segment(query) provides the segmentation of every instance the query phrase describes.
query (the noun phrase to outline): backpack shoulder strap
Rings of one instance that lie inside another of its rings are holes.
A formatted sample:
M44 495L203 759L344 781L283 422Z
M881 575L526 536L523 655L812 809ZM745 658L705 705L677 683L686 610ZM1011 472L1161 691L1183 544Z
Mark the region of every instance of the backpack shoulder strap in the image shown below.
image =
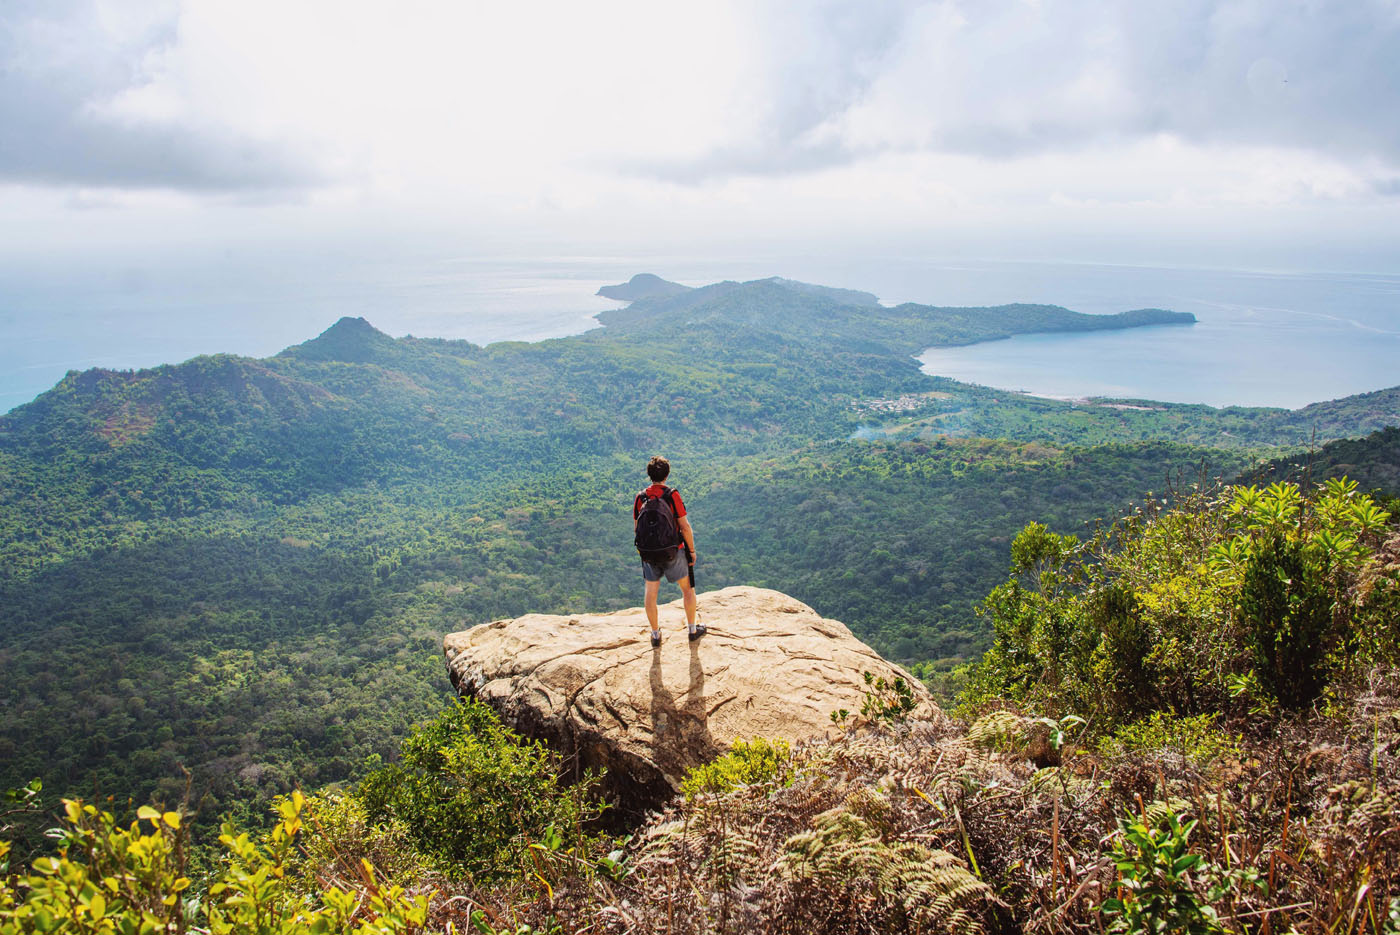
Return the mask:
M676 489L669 487L663 487L663 491L661 495L655 498L648 497L647 493L645 489L637 494L634 500L634 520L644 505L646 500L651 499L660 499L665 501L671 509L673 515L678 513L676 505L675 497L678 492Z

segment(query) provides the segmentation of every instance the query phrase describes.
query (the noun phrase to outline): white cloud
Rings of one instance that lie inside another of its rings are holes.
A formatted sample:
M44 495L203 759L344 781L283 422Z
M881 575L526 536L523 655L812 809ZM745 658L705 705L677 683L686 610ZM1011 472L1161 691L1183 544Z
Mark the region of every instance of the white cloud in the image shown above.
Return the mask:
M189 2L181 10L174 42L146 54L139 82L95 106L104 117L150 127L185 126L227 130L241 138L295 152L324 180L398 188L426 178L432 185L474 189L508 186L558 167L604 164L624 154L663 159L686 155L734 118L730 103L741 98L743 28L734 17L651 3L614 4L606 16L584 4L287 3L247 0L237 3Z
M760 237L882 229L909 231L1014 224L1019 211L1066 227L1191 211L1232 215L1343 204L1392 217L1400 181L1400 7L1392 0L1179 0L1155 5L1085 0L824 0L802 4L721 0L708 4L521 2L182 0L167 3L70 0L8 6L0 15L1 121L13 130L0 143L0 203L24 207L58 241L67 232L61 212L83 207L85 233L105 229L91 219L109 209L159 235L212 225L258 233L415 223L476 235L633 238L724 238L736 224Z

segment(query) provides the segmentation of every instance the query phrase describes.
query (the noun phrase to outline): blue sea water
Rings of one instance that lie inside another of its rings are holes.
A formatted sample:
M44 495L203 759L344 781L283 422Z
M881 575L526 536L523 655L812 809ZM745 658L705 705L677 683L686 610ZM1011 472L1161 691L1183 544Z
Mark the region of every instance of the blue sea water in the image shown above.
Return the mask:
M1083 334L1026 335L959 348L932 348L919 356L925 372L989 386L1063 398L1108 396L1206 404L1296 407L1400 384L1400 277L1368 274L1244 272L1084 267L1039 295L1081 312L1110 312L1132 307L1158 307L1195 313L1198 323Z
M998 261L945 261L920 257L802 256L726 257L660 256L493 257L242 254L222 253L37 264L0 263L0 412L30 400L72 369L146 367L219 351L262 357L315 336L343 315L362 316L386 333L467 339L479 343L559 337L597 326L592 316L617 304L593 295L597 288L645 270L692 285L775 275L874 292L887 304L911 301L939 305L989 305L1041 301L1095 314L1156 306L1195 313L1199 324L1073 335L1033 335L966 347L931 350L920 357L926 371L996 387L1064 397L1103 395L1195 402L1292 407L1400 383L1400 276L1345 273L1237 271Z

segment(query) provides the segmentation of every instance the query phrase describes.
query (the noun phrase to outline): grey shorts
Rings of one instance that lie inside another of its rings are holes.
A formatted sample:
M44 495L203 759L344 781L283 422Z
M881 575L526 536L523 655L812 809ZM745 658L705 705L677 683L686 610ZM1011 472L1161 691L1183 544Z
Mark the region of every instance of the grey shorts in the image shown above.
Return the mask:
M642 562L644 580L649 582L660 581L663 574L669 582L676 583L688 576L689 568L685 548L679 548L674 559L664 569L646 561Z

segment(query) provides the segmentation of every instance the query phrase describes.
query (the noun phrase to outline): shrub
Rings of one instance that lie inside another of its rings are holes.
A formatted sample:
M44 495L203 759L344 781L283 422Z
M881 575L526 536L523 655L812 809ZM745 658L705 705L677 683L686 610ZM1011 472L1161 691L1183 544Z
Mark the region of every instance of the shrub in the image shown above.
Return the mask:
M726 793L739 786L777 780L790 776L790 747L787 741L780 739L773 741L758 738L751 741L735 741L728 753L707 764L690 769L680 787L688 800L701 793Z
M1068 710L1087 716L1100 737L1166 709L1191 717L1231 708L1266 711L1277 705L1298 710L1314 702L1330 684L1397 658L1396 612L1400 605L1400 565L1387 538L1390 516L1348 480L1332 480L1305 497L1294 484L1276 483L1265 489L1237 487L1183 497L1171 510L1153 500L1083 545L1032 522L1013 542L1011 577L989 594L981 609L993 622L994 644L969 674L960 702L962 712L974 716L1001 699L1033 713L1056 716Z
M1381 658L1371 658L1366 650L1377 645L1370 632L1385 626L1389 608L1368 602L1357 584L1362 577L1374 577L1377 549L1391 516L1358 490L1356 483L1343 478L1326 481L1313 498L1304 498L1293 484L1276 483L1261 491L1253 487L1236 488L1226 509L1231 519L1231 536L1212 548L1211 566L1224 585L1233 589L1235 615L1256 676L1270 697L1286 708L1301 709L1316 700L1331 677L1351 673L1377 662L1393 661L1383 649Z
M572 786L561 785L559 758L539 742L524 739L504 726L489 706L466 698L453 704L434 720L414 729L402 745L400 762L372 772L360 785L356 793L370 822L395 822L405 829L417 851L447 874L483 880L512 875L528 866L530 843L543 839L550 829L583 840L584 826L602 811L593 795L600 777L591 773Z
M309 896L319 892L329 883L353 882L360 879L365 862L372 867L377 876L387 882L407 886L429 875L408 831L401 821L389 819L378 822L370 821L363 803L356 795L327 790L307 798L305 821L313 832L301 841L301 857L295 862L296 884Z
M1266 689L1284 708L1301 709L1319 695L1326 682L1328 642L1332 630L1334 601L1327 585L1324 568L1308 560L1304 545L1275 532L1259 541L1244 566L1237 603L1242 631L1256 669Z
M1211 714L1182 717L1170 712L1156 712L1149 717L1120 728L1102 744L1105 753L1175 753L1184 760L1200 768L1238 753L1238 739L1222 731L1214 725L1219 715Z
M57 852L34 861L34 873L0 880L0 935L52 932L77 933L179 932L200 925L213 935L322 935L333 932L351 935L396 935L420 931L427 920L428 896L408 897L401 888L380 886L367 866L354 890L331 886L308 900L289 885L287 869L303 827L304 798L298 793L278 805L278 824L261 840L256 842L226 825L220 838L227 855L205 894L194 894L186 871L187 837L181 814L143 806L130 826L121 826L112 814L77 801L65 800L63 825L56 830ZM0 860L9 846L0 841Z

